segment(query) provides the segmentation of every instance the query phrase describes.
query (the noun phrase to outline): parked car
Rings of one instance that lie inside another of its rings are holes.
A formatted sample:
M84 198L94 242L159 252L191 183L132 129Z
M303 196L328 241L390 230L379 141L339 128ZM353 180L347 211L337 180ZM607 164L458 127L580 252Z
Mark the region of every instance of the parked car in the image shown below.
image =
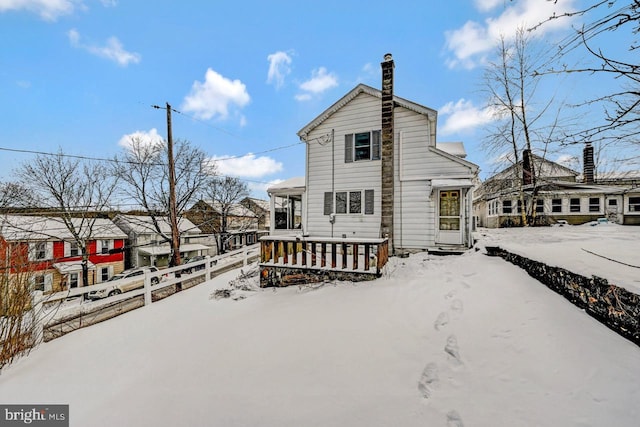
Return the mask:
M114 286L102 290L89 292L88 298L93 300L115 295L144 287L144 281L142 277L141 280L131 281L123 281L123 279L127 279L138 276L143 276L145 272L152 273L159 271L155 266L145 266L122 271L122 272L111 277L107 282L114 282ZM155 276L151 278L151 285L159 284L159 278Z
M195 256L187 259L182 265L188 266L179 272L185 274L190 274L194 271L198 271L206 268L204 261L206 256ZM197 265L189 265L190 264L201 263Z

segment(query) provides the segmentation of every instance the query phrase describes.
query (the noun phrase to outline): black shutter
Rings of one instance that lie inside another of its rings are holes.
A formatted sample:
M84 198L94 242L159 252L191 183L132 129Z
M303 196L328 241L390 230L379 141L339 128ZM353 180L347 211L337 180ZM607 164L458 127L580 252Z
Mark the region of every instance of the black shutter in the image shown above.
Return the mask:
M324 215L329 215L332 213L333 209L333 193L331 192L325 192L324 195Z
M349 134L345 135L345 163L348 163L353 162L353 134Z
M365 214L374 214L374 190L370 189L372 190L365 190Z
M382 131L378 130L376 131L372 131L372 138L371 145L372 149L371 154L371 159L374 160L380 160L381 158L381 132Z

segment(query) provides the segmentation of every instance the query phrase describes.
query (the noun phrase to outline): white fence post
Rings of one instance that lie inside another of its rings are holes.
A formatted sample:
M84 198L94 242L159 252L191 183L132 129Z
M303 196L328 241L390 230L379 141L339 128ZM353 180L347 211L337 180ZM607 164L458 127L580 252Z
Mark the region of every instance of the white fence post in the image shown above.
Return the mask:
M151 287L151 280L150 276L148 272L144 272L144 302L145 306L150 305L152 302Z
M206 261L205 266L205 281L207 281L211 279L211 273L212 269L211 264L212 260L210 256L208 254L205 258Z
M43 340L44 326L43 299L43 291L32 291L32 311L33 333L34 345L38 344Z

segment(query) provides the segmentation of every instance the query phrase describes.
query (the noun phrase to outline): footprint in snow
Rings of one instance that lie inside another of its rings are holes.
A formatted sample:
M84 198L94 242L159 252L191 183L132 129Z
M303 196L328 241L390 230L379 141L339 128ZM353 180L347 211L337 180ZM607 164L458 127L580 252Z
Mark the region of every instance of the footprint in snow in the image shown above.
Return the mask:
M445 346L444 351L450 356L449 358L454 364L458 365L462 364L461 358L460 356L458 343L455 335L451 335L447 338L447 342Z
M454 410L453 410L447 413L447 427L464 427L464 425L460 416L458 412Z
M434 323L434 329L439 330L447 324L449 323L449 315L445 312L441 312Z
M421 377L418 384L418 389L424 398L429 398L433 395L433 390L438 387L439 379L438 368L436 363L429 363L425 368L422 373Z
M458 299L454 299L456 300L453 300L450 307L452 311L459 314L463 312L463 304L462 300Z

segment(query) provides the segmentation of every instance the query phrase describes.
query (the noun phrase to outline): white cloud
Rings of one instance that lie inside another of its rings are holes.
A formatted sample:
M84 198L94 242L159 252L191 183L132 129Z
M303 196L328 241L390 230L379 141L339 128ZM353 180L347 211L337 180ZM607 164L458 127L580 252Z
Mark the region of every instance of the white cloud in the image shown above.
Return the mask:
M218 116L222 119L226 119L229 114L229 107L234 106L241 108L247 105L250 101L250 97L246 89L246 85L239 80L231 80L226 78L209 68L206 73L204 82L194 81L190 94L185 97L181 108L186 112L193 112L197 118L206 120Z
M579 157L574 155L568 154L562 154L564 155L559 155L555 162L563 166L576 170L579 168L581 163Z
M158 133L156 128L152 128L151 130L147 131L136 131L132 133L124 135L119 141L118 144L124 148L131 149L134 144L138 144L142 147L147 147L151 148L160 144L163 144L164 138L160 135Z
M275 84L276 88L281 88L284 84L285 77L290 74L292 59L290 55L285 52L279 51L278 52L268 55L267 59L270 64L269 66L267 82Z
M78 0L0 0L0 13L13 10L17 11L21 10L25 10L29 12L38 14L43 19L49 21L54 21L60 16L70 14L73 12L76 7L82 7L82 1Z
M282 171L283 167L282 163L278 162L271 158L266 156L256 157L255 154L250 153L241 157L225 156L214 156L206 160L211 164L215 164L217 173L224 176L230 176L244 178L258 178L276 173Z
M481 23L474 21L467 21L461 28L445 32L446 41L445 45L452 55L446 62L450 68L460 67L470 69L475 67L482 63L486 55L491 53L502 34L508 40L513 37L519 27L530 27L537 24L554 15L559 15L565 12L574 10L575 0L567 0L559 2L532 0L521 0L514 2L508 2L500 0L476 0L475 5L484 12L494 9L500 4L505 4L501 14L495 17L488 17ZM570 21L566 19L556 19L545 24L532 33L533 36L540 36L559 29L563 30L569 27Z
M126 51L123 47L122 43L115 37L111 37L107 40L105 45L101 46L81 43L80 39L81 39L79 32L74 29L68 31L67 35L72 46L78 48L84 49L92 54L115 62L122 66L126 66L132 63L139 63L141 59L139 54Z
M456 102L450 102L446 104L438 110L439 115L447 116L444 125L437 131L442 135L447 135L459 132L470 131L479 126L492 122L499 116L496 110L491 108L486 108L482 109L474 106L472 101L461 99Z
M299 88L304 92L297 95L294 98L300 101L305 101L311 99L315 95L321 94L325 91L338 85L338 81L337 76L333 73L329 73L325 67L321 67L312 71L312 75L310 79L300 84Z

